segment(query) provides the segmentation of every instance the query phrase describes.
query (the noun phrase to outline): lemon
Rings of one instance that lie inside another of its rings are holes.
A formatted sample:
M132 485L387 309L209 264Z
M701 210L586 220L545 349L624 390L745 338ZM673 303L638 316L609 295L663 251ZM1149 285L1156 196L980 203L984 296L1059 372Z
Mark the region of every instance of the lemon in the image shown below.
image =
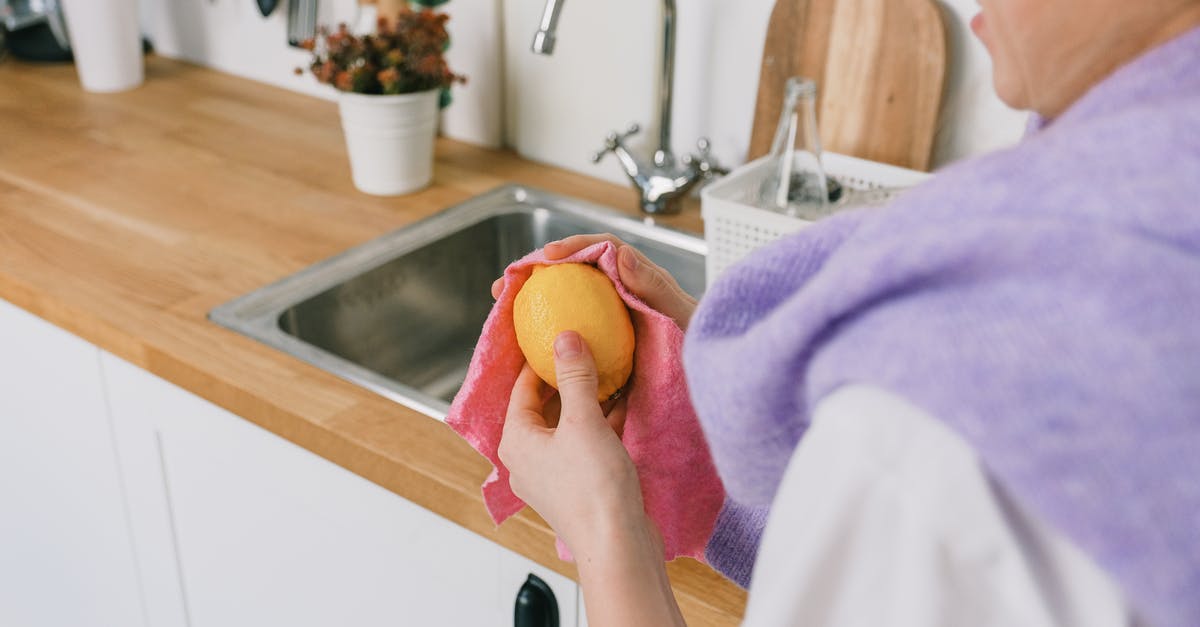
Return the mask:
M632 370L635 341L630 315L611 280L594 266L582 263L565 263L547 266L536 266L515 298L513 318L518 343L532 369L547 383L557 388L553 342L562 331L572 330L579 333L591 351L595 361L599 378L598 400L607 400L627 382Z

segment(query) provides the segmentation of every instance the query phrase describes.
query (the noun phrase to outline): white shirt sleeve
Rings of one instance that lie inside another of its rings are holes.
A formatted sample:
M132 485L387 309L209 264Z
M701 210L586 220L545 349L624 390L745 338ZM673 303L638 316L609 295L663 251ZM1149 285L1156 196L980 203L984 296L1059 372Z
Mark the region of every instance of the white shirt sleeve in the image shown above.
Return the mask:
M1133 624L1119 588L1092 561L1063 536L1021 509L990 482L973 451L958 435L909 402L875 387L857 385L841 388L818 405L811 428L792 457L771 512L752 579L744 626L802 625L806 627L992 627L1117 627Z

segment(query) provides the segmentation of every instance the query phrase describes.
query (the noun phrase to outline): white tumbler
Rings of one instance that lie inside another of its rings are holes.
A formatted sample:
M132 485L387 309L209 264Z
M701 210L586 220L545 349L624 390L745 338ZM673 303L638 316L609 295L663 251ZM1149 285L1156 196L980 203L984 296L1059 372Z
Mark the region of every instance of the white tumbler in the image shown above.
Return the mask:
M143 54L137 0L62 0L73 55L80 80L85 90L93 92L116 92L131 89L140 85L144 77Z

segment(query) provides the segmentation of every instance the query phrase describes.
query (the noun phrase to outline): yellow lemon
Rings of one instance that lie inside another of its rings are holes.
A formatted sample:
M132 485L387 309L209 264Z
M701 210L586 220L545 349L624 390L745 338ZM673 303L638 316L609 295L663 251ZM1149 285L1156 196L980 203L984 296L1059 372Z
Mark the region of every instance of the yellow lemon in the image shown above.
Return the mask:
M611 280L594 266L582 263L565 263L548 266L537 266L515 297L513 319L518 343L532 369L546 382L557 388L553 345L556 338L563 331L572 330L580 334L594 356L599 380L598 401L607 400L627 382L632 370L635 341L630 315Z

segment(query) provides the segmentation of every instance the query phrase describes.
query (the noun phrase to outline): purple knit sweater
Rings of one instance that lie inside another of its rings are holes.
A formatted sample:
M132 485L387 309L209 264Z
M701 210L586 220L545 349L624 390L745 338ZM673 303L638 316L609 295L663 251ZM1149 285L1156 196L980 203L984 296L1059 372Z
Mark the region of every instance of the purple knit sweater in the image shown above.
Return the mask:
M817 402L841 385L867 382L901 395L951 426L974 448L999 486L1074 541L1116 580L1146 623L1163 627L1200 626L1200 32L1198 28L1126 65L1017 147L950 168L885 208L837 215L760 251L732 269L707 293L691 325L684 350L689 387L731 499L708 550L710 562L745 584L766 510Z

